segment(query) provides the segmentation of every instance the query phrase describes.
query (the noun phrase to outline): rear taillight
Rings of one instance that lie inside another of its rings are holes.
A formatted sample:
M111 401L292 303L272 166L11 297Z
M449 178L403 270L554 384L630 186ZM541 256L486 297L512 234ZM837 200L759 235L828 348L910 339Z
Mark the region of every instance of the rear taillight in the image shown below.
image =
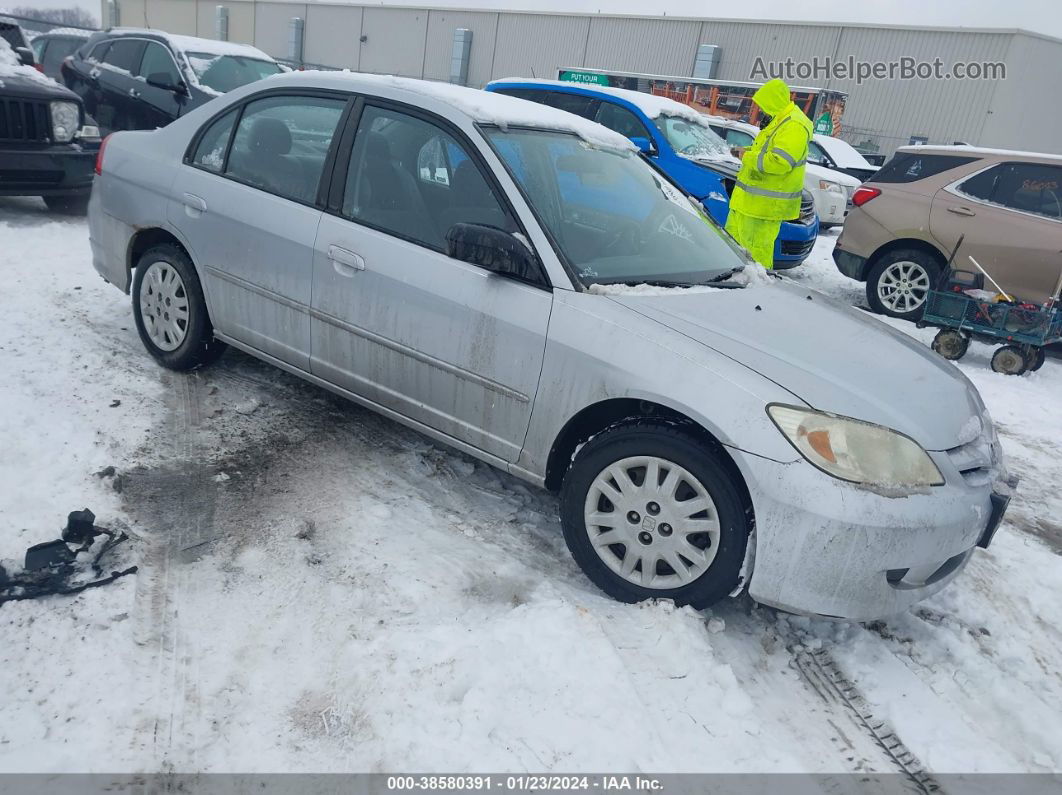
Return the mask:
M40 64L35 64L34 67L37 71L43 74L44 73L43 66Z
M105 149L107 145L110 135L107 135L101 142L98 151L94 170L96 175L101 175L102 171Z
M882 190L872 187L861 186L852 194L852 204L859 207L880 195Z

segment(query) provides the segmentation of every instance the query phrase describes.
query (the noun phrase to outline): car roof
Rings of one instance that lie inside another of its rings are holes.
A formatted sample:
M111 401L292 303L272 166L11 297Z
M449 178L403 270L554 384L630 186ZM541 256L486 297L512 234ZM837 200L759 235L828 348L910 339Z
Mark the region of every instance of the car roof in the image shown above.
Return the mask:
M964 145L910 145L897 148L896 152L922 152L936 154L969 155L978 155L1002 159L1015 158L1047 161L1053 163L1062 163L1062 155L1015 150Z
M161 30L148 28L126 28L112 28L106 31L107 37L130 37L149 38L168 44L174 50L185 52L200 52L212 55L231 55L273 62L273 58L264 52L250 45L205 38L167 33Z
M607 148L628 151L636 148L627 138L599 124L571 113L506 95L440 82L401 77L341 71L323 71L307 70L275 75L251 85L261 86L267 81L270 87L283 86L330 89L364 93L393 99L417 106L437 103L462 114L474 122L506 127L510 126L547 129L574 133L589 143Z
M81 40L86 40L96 32L92 31L70 28L58 28L33 35L33 39L58 38L75 38Z
M649 118L656 118L663 115L677 116L706 123L708 117L696 110L672 99L644 92L599 85L533 78L510 77L491 81L487 88L507 87L514 88L526 88L557 89L570 93L613 97L634 106Z

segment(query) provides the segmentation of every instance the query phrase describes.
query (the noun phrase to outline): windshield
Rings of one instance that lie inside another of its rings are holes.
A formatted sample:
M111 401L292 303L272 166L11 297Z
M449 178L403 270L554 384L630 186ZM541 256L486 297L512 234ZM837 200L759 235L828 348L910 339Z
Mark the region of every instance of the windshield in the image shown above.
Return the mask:
M728 280L747 263L740 249L702 211L633 152L598 149L572 134L551 131L486 128L485 133L583 284L651 284L683 286Z
M198 52L187 52L186 55L200 85L223 93L280 72L280 66L274 62L234 55L221 55Z
M663 115L655 118L654 123L677 153L693 157L701 157L711 159L732 159L729 146L719 135L706 125L683 118L673 116Z

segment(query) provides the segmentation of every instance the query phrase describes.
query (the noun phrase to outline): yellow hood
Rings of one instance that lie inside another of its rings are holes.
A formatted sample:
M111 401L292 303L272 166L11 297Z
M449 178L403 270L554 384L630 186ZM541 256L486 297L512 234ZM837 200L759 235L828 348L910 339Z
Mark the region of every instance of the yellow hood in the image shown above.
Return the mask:
M781 79L772 79L759 88L752 96L752 100L766 113L771 116L777 116L790 102L790 92L788 87Z

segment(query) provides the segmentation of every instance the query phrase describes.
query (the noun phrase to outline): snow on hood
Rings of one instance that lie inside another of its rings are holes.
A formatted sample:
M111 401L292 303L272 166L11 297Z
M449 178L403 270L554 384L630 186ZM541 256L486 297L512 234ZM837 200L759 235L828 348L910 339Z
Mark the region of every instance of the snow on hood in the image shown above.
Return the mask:
M969 437L972 417L982 413L977 393L958 369L915 340L864 313L802 287L772 279L773 285L707 293L680 292L646 295L612 295L608 298L695 340L774 381L813 408L883 425L907 434L931 451L953 448Z
M826 150L840 168L849 168L877 170L877 167L870 163L856 150L849 144L841 139L816 133L813 138L822 148Z
M9 78L20 78L54 88L60 87L58 83L32 67L22 64L17 54L5 39L0 38L0 79Z

